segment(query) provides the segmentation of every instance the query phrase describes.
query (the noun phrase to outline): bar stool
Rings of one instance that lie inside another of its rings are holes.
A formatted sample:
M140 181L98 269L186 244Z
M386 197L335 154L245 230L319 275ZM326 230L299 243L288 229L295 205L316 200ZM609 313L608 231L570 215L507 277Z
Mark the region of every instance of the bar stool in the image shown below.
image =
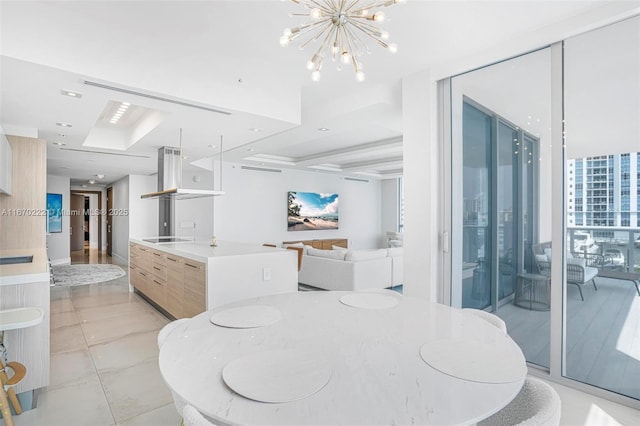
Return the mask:
M44 315L44 310L37 307L27 307L0 311L0 411L2 414L5 425L10 426L14 425L9 404L10 401L17 415L22 413L22 408L12 386L16 385L26 374L26 367L18 362L7 362L7 353L4 342L4 335L5 331L20 329L37 325L42 322ZM5 369L5 366L13 370L13 376L9 378Z

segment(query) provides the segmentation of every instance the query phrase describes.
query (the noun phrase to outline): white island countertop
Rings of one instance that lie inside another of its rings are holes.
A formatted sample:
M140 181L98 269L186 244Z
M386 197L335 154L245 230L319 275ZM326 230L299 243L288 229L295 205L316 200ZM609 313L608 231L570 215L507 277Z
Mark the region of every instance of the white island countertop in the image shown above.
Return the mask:
M154 243L146 241L142 238L131 238L130 242L142 245L179 256L185 257L196 261L205 262L211 258L215 258L237 256L242 256L252 254L272 253L276 250L285 250L271 247L265 247L260 245L225 241L218 241L215 247L211 246L209 242L202 242L192 241L165 243Z
M49 282L48 260L45 248L34 248L30 249L12 249L0 250L0 257L29 256L33 255L33 260L29 263L10 264L0 265L0 286L23 284L38 282Z

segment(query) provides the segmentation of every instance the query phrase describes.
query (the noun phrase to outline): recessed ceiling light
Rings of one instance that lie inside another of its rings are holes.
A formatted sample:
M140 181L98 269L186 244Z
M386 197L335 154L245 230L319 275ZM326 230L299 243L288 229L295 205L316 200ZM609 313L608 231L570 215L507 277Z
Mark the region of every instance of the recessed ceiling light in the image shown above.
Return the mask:
M73 97L78 99L81 98L82 98L83 94L78 92L71 91L65 90L61 90L61 94L65 96Z
M66 146L66 144L61 142L53 142L54 145L61 146Z
M209 148L215 148L215 145L208 145Z
M325 132L326 131L327 131L331 130L325 127L320 127L322 128L318 128L317 130Z
M82 187L85 188L88 186L85 184L83 184Z
M254 152L256 150L252 148L248 148L247 151L252 152Z
M72 124L64 122L56 122L56 125L61 127L65 127L69 128L72 127Z
M95 178L102 179L106 176L103 174L96 174L95 176L97 177Z
M91 179L87 182L92 185L96 183L97 182L93 179Z
M251 128L248 130L255 132L260 132L264 130L265 129L259 128Z
M187 159L190 157L186 156L183 156L183 159Z
M64 138L65 136L66 138L66 135L61 133L56 134L60 137Z
M122 102L123 107L124 106L128 106L127 107L131 105L130 103L126 102Z

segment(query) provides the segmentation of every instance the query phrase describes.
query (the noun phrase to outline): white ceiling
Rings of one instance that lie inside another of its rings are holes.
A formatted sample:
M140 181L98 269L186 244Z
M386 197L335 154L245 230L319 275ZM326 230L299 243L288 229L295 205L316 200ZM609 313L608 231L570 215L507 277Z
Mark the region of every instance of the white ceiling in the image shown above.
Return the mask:
M156 151L159 146L179 144L179 128L183 129L182 145L189 161L211 156L219 149L220 135L224 135L225 160L272 168L332 165L346 174L361 173L374 177L393 177L402 173L402 117L401 78L416 71L463 58L576 16L596 13L610 1L409 1L385 11L390 20L384 24L400 51L394 55L372 45L373 53L363 58L367 81L356 83L350 70L337 71L326 65L320 83L311 83L305 64L311 54L294 46L282 49L277 42L283 28L295 26L297 21L287 13L297 7L286 1L192 1L188 2L166 1L65 1L45 2L1 1L0 6L1 101L0 124L6 128L37 129L39 137L49 140L49 173L70 177L76 182L86 181L96 174L104 174L107 183L127 174L150 174L156 171ZM123 102L167 113L167 118L127 150L87 147L82 145L110 101ZM139 92L231 112L225 115L83 84L84 79ZM61 89L82 92L81 100L61 95ZM55 122L69 122L74 126L66 130L57 126ZM628 1L628 8L638 7L638 1ZM100 151L104 153L77 152L67 149ZM67 144L63 148L51 144L56 141Z

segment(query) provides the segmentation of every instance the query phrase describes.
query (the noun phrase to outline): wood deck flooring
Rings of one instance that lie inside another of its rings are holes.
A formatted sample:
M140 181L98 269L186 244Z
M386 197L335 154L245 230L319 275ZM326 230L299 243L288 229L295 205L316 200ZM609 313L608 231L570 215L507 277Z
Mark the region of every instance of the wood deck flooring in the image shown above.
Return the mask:
M640 299L632 282L613 279L596 278L597 292L590 283L583 287L585 301L581 301L576 286L569 286L567 290L567 336L566 340L567 360L567 376L571 378L635 398L640 400ZM549 366L549 312L530 311L507 303L496 312L507 324L508 332L521 347L528 361L545 367Z

